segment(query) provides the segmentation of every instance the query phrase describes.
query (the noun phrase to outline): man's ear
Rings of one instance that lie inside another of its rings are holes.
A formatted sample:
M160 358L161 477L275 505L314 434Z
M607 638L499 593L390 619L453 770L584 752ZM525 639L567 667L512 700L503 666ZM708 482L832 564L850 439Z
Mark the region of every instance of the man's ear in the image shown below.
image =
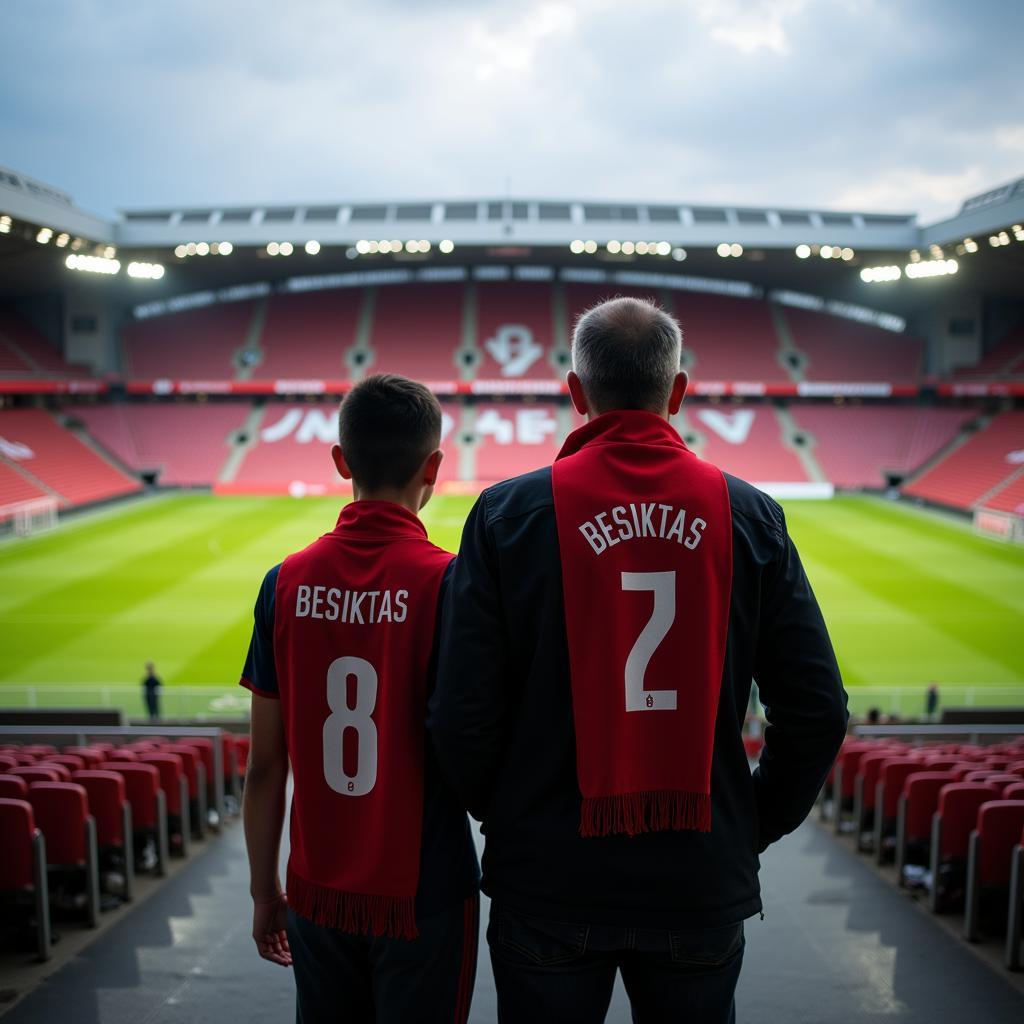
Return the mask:
M681 369L674 379L668 405L669 416L677 414L682 404L688 385L688 374Z
M443 457L443 453L439 448L428 456L423 465L422 470L422 482L427 485L432 486L436 483Z
M343 479L352 480L352 475L339 444L334 444L331 448L331 457L338 472Z
M570 370L567 374L566 378L572 403L577 412L584 417L588 416L590 411L588 402L580 380L578 376L575 372Z

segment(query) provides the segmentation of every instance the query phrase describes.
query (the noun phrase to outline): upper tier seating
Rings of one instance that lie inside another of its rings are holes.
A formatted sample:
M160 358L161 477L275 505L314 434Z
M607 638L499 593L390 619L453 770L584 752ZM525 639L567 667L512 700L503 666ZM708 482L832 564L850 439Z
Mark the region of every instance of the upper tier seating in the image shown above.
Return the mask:
M921 374L924 345L922 340L832 315L793 307L783 307L782 313L796 348L808 358L803 372L807 381L850 382L884 381L899 385L916 385Z
M799 482L808 481L808 473L796 452L784 446L781 426L772 407L748 405L690 407L686 414L689 425L702 436L703 442L695 446L699 455L726 471L754 483Z
M372 373L397 373L424 381L453 379L457 377L456 350L462 345L465 286L460 283L416 283L379 287L376 294L370 343L373 350L373 361L367 370Z
M78 407L73 414L84 423L91 434L124 463L137 471L159 471L158 482L164 485L196 486L210 484L216 480L230 452L229 436L242 427L249 412L249 406L233 403L191 403L187 405L171 404L131 404Z
M315 493L348 491L348 486L337 474L330 461L329 447L337 441L337 405L324 403L287 403L268 405L263 417L257 442L247 451L232 483L271 493L288 490L297 483L296 491ZM453 444L453 430L457 423L458 409L445 404L442 448L445 452L439 480L455 479L459 460Z
M139 482L123 473L64 428L47 412L36 409L15 409L0 412L0 437L32 453L17 460L20 466L58 494L66 505L78 505L135 492L141 489Z
M57 349L38 331L19 315L8 309L0 309L0 376L64 377L87 376L89 371L85 367L68 364Z
M27 479L16 469L0 461L0 507L11 504L50 496L46 492ZM6 518L0 513L0 519Z
M1024 323L1013 329L992 348L984 354L978 362L968 367L961 367L954 371L954 376L958 378L990 379L996 377L1024 376Z
M483 379L550 379L564 376L564 369L556 367L550 359L554 343L554 329L551 284L539 282L479 282L477 286L477 342L482 358L474 376Z
M886 483L886 472L903 475L914 471L952 441L960 430L975 415L971 410L875 406L814 406L795 405L790 407L790 413L797 425L813 437L813 453L828 479L837 487L883 487Z
M217 305L133 322L123 330L125 377L143 379L161 378L203 380L233 379L236 375L235 354L246 345L253 318L254 302L243 301Z
M363 296L362 289L333 289L313 292L273 295L268 302L260 342L264 358L254 367L253 376L260 379L304 378L347 379L352 372L345 362L345 353L354 343Z
M965 509L972 508L991 491L1020 469L1024 454L1024 411L1009 411L997 415L989 424L904 488L906 494Z

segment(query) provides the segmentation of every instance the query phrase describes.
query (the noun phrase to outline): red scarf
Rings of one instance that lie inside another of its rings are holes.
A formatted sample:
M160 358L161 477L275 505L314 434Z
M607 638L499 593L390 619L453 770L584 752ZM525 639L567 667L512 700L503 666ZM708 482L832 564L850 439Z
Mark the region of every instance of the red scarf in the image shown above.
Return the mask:
M561 559L577 749L577 769L582 798L580 832L584 836L683 829L711 830L710 778L716 716L725 655L732 577L731 505L722 471L694 456L667 421L646 411L615 411L592 420L569 435L551 471Z
M431 544L419 519L405 508L388 502L356 501L343 508L336 529L282 562L275 593L274 653L288 747L294 779L287 886L290 904L296 913L319 924L355 933L411 938L417 935L414 910L419 873L422 822L426 687L442 576L452 556Z

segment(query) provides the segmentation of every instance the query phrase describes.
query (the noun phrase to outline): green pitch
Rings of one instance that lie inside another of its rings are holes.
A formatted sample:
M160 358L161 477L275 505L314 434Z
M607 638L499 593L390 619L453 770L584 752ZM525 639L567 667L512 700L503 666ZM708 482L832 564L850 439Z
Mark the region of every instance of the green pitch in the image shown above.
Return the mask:
M217 498L206 495L174 495L124 506L63 525L57 532L0 546L0 703L26 703L25 692L14 684L70 684L82 693L81 703L97 704L98 685L137 685L145 660L153 660L167 685L167 698L187 686L219 687L232 694L247 648L253 602L265 569L333 525L337 506L331 499ZM786 514L829 625L849 687L895 687L939 682L946 703L959 702L956 687L973 686L1001 688L976 697L979 703L1021 702L1024 697L1024 551L978 537L957 522L867 498L842 498L827 502L790 502ZM433 541L455 550L472 497L437 496L423 514ZM137 712L137 699L115 690L105 698ZM69 703L68 694L47 697L42 685L33 698L40 703ZM864 689L856 705L876 702L871 690ZM917 694L902 711L919 710ZM219 707L238 710L230 698Z

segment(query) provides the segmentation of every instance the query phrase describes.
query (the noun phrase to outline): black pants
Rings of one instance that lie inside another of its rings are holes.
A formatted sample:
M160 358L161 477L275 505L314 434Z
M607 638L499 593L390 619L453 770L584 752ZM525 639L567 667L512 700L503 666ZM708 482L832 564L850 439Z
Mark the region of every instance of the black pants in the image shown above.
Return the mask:
M466 1024L475 980L479 923L479 897L473 894L468 900L418 923L419 937L412 941L355 935L319 926L288 911L288 934L297 993L297 1024L420 1024Z
M157 692L146 691L144 695L145 703L150 719L155 719L159 717L159 700Z
M555 922L525 915L492 904L488 935L498 999L498 1016L500 1024L599 1024L604 1021L613 990L616 972L620 970L636 1024L679 1022L687 1024L733 1024L735 1016L734 994L742 962L744 936L742 923L716 928L676 930L598 926Z

